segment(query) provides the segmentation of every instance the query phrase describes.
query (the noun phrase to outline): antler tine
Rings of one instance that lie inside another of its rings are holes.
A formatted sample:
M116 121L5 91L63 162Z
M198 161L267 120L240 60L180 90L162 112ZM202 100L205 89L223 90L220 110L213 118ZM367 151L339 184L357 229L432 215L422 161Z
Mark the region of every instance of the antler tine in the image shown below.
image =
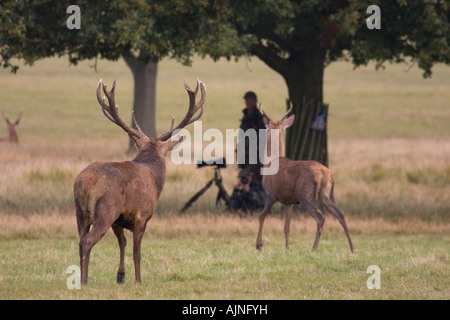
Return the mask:
M130 135L136 138L140 138L145 137L145 135L137 123L133 112L133 119L135 123L138 130L131 128L124 123L119 116L118 112L118 108L115 103L115 94L114 90L115 90L116 81L113 82L112 88L109 92L106 85L102 83L102 79L101 78L98 84L96 93L98 101L102 108L104 115L112 122L119 126ZM108 101L108 104L105 103L104 98L101 97L100 92L101 86Z
M109 110L109 106L105 104L104 100L104 96L102 99L101 95L101 91L100 91L103 84L102 81L102 79L100 79L97 86L96 95L98 101L102 108L102 110L105 116L111 121L115 123L116 123L115 121L109 113L107 113L107 110ZM105 88L104 89L105 91Z
M287 117L292 110L293 109L292 102L290 102L290 106L288 110L285 114L280 121L281 123L286 117L287 119Z
M197 79L197 83L196 87L194 91L194 103L195 101L195 97L198 91L199 86L200 87L201 95L200 101L199 102L195 104L193 111L191 113L193 116L200 108L200 111L198 115L190 120L187 124L188 124L192 123L196 121L202 116L203 112L203 105L205 101L206 97L206 88L204 84L204 83Z
M206 88L203 82L197 79L197 84L195 90L192 90L184 80L184 86L189 96L189 107L187 112L185 116L181 122L174 128L174 117L172 120L170 128L168 130L158 137L158 139L164 141L170 138L173 132L179 129L183 128L187 125L196 121L202 116L203 112L203 105L206 99ZM200 101L196 103L195 101L199 88L201 92L201 96ZM200 112L194 118L194 116L200 109Z
M139 125L136 119L134 111L132 111L132 115L133 121L139 133L143 135L144 137L145 135Z

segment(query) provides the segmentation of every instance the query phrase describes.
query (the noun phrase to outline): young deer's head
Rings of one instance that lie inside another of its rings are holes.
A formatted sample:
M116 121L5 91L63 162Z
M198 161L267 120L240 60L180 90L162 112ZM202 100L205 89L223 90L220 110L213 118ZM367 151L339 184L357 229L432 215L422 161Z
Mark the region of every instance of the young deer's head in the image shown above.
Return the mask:
M2 115L6 122L8 126L9 138L1 138L0 142L1 141L3 141L18 144L19 142L17 131L17 126L19 125L22 114L20 114L18 118L15 122L11 122L5 115L3 111L2 114Z
M292 125L295 119L295 115L288 116L292 109L292 103L290 103L290 108L281 119L280 121L276 122L272 121L264 112L261 108L261 106L259 106L260 113L262 114L263 120L267 130L267 147L270 148L271 144L272 130L277 130L279 141L279 155L282 156L282 133L288 128ZM270 154L269 150L266 154Z
M120 118L118 114L118 109L115 103L115 86L116 82L114 80L111 91L107 91L105 86L100 78L97 89L97 99L102 108L104 115L111 121L123 129L136 144L139 152L134 161L145 161L146 156L154 156L156 152L160 156L165 156L167 152L172 150L176 145L182 141L184 137L181 137L177 140L169 140L173 132L184 127L200 118L203 112L203 107L206 97L206 89L204 83L198 80L194 91L184 82L185 89L187 90L189 97L189 108L183 120L174 128L174 119L173 117L169 129L157 138L151 137L147 137L142 131L133 113L133 119L136 129L127 126ZM197 104L195 101L199 87L201 92L201 99ZM105 103L105 97L101 98L101 87L108 101L108 104ZM201 111L194 117L198 110Z

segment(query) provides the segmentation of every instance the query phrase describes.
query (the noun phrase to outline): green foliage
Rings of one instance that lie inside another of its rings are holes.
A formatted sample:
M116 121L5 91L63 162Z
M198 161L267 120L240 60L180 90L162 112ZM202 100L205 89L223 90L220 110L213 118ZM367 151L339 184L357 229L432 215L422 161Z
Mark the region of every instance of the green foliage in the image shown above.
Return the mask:
M122 56L133 54L143 61L158 60L168 55L186 64L191 62L190 58L196 52L216 58L255 54L267 62L277 58L290 59L303 52L309 43L317 43L326 48L328 63L345 56L356 66L363 65L374 59L380 67L385 62L403 62L411 58L424 72L424 76L431 76L431 66L437 62L450 63L449 39L450 35L449 19L450 13L448 1L427 2L421 0L373 2L381 7L382 30L368 30L365 23L367 2L362 0L318 1L259 0L255 1L236 1L174 0L166 1L118 0L106 2L78 1L82 16L82 30L70 30L66 28L66 8L72 3L67 0L7 0L0 5L0 65L16 72L18 66L11 63L11 58L21 58L30 64L40 58L68 53L72 63L97 56L108 59L115 60Z
M229 17L238 33L249 45L249 51L268 63L280 58L285 60L294 59L298 55L304 53L308 46L318 42L320 46L327 49L327 59L328 63L343 57L350 59L355 66L365 65L373 59L379 68L386 62L403 62L411 60L422 69L426 77L431 75L431 69L434 63L439 62L450 63L450 10L448 1L428 2L419 0L372 2L381 8L382 30L368 30L365 19L369 16L366 12L368 5L367 1L305 1L301 2L282 0L278 1L260 0L258 1L229 1L219 8L220 12L234 11ZM248 42L249 37L254 42ZM265 47L262 52L260 46ZM226 5L230 6L223 10Z
M74 64L81 60L98 57L110 60L116 60L123 56L133 55L142 62L157 61L168 55L188 65L194 52L195 39L198 35L199 24L203 23L202 14L208 2L203 0L193 1L146 1L136 0L132 1L118 0L106 2L96 2L85 0L76 1L81 13L81 30L69 30L66 26L66 19L70 16L65 11L72 1L48 0L27 0L19 1L12 0L3 2L0 6L0 64L16 73L18 66L11 62L11 58L23 59L31 65L35 60L51 56L68 54L70 62Z

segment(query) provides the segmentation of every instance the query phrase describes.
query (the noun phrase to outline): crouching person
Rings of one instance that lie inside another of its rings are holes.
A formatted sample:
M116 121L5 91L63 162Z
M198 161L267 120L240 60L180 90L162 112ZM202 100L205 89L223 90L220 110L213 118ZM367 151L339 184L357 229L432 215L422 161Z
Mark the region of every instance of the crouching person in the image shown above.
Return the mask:
M239 173L237 182L235 186L232 194L230 198L229 209L232 211L237 211L239 210L246 213L260 210L264 207L265 201L265 193L261 186L259 182L253 179L253 172L247 169L242 169Z

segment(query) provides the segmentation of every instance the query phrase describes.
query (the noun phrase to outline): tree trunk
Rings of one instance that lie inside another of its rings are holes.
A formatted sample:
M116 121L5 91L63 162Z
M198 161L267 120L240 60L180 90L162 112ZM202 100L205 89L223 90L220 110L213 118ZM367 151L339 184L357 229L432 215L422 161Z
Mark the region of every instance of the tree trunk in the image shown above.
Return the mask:
M317 160L328 167L327 134L327 126L321 131L311 129L311 124L319 114L324 114L328 117L328 105L323 105L323 79L325 64L326 48L318 44L311 44L300 51L291 53L289 59L283 59L277 56L271 55L270 52L261 46L255 48L254 53L270 67L282 75L287 85L289 94L289 100L293 105L293 112L295 115L295 120L293 126L286 130L286 157L291 159L300 160Z
M132 56L125 57L125 61L132 71L134 79L134 95L133 110L137 121L143 132L149 137L156 137L156 120L155 116L156 114L155 110L156 100L156 87L157 67L157 63L153 61L146 63L139 61L136 57ZM135 128L133 120L131 125Z

